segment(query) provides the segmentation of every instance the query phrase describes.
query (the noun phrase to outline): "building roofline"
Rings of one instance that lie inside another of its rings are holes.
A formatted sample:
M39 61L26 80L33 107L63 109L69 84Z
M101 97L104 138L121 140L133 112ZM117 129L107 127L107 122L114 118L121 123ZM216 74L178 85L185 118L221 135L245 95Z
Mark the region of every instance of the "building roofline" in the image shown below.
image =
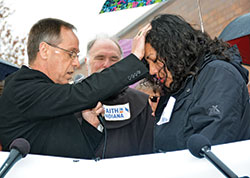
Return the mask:
M154 7L142 15L126 27L124 28L113 36L117 37L115 38L120 38L122 36L126 34L136 26L142 22L144 20L157 11L164 6L172 1L175 1L173 0L168 0L163 2L162 2L158 4Z

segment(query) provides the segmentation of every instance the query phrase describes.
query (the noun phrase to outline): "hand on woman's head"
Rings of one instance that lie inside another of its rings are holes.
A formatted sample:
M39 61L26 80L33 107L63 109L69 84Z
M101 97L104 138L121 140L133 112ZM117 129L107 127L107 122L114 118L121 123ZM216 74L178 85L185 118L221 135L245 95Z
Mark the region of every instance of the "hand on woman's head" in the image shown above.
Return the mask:
M145 38L147 34L147 32L151 29L151 25L149 24L148 24L141 29L139 31L135 37L134 36L132 47L131 53L132 53L137 56L141 61L144 56L145 44Z

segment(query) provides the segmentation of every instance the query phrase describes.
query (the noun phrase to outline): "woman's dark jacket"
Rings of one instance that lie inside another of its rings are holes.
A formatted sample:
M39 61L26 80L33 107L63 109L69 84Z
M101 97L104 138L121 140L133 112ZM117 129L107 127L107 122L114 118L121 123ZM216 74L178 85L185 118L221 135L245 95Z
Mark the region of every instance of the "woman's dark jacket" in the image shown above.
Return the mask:
M235 59L231 63L219 60L216 60L216 56L209 56L204 62L197 76L189 76L186 80L184 85L179 92L172 95L176 100L170 121L170 122L160 125L156 125L155 136L155 147L156 151L171 151L185 149L187 140L192 134L199 133L205 136L210 140L212 144L219 144L241 140L250 138L250 119L243 115L249 113L249 95L246 85L248 81L248 71L240 65L241 59L239 55L235 54L231 56ZM157 119L157 123L168 101L169 95L161 98L156 113Z

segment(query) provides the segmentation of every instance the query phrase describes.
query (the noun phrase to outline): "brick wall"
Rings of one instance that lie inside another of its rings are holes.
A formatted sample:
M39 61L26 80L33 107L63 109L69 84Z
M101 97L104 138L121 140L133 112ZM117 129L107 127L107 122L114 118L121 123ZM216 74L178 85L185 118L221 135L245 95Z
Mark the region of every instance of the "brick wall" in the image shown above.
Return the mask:
M200 0L200 5L203 22L204 29L213 39L215 36L219 36L223 29L234 19L239 16L250 12L250 0ZM197 0L170 0L166 3L162 3L158 10L153 13L149 16L138 23L131 29L127 31L121 35L117 34L116 36L121 39L131 39L137 34L138 30L151 21L157 14L168 13L179 15L181 15L184 19L190 23L196 28L200 29L200 23L198 7ZM77 72L86 74L86 68L83 64Z
M204 29L209 33L211 37L219 36L219 35L226 26L228 24L234 19L239 16L250 12L250 0L200 0L200 7L203 21ZM200 23L199 16L197 0L185 0L187 1L180 0L176 0L176 1L169 6L170 7L165 8L165 12L169 13L173 13L182 15L186 20L192 23L197 24L200 28Z
M204 28L207 33L213 38L219 35L226 26L228 24L234 19L239 16L250 12L250 0L200 0L200 5ZM151 15L146 19L142 21L131 30L119 38L123 39L128 38L132 38L137 33L139 29L151 20L155 15L163 13L168 13L180 15L187 21L192 24L197 28L200 28L200 23L198 7L197 0L170 0L170 1L162 5L162 7L156 12Z

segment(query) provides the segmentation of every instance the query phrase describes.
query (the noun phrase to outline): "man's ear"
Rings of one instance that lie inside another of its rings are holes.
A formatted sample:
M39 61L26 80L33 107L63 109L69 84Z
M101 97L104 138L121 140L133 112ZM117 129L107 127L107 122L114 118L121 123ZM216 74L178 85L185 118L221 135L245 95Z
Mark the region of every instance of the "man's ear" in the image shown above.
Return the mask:
M39 46L39 51L40 55L42 58L43 59L47 59L48 57L48 51L49 45L47 43L43 42L41 42Z
M88 66L89 68L88 63L89 62L87 57L85 55L84 62L88 73Z

